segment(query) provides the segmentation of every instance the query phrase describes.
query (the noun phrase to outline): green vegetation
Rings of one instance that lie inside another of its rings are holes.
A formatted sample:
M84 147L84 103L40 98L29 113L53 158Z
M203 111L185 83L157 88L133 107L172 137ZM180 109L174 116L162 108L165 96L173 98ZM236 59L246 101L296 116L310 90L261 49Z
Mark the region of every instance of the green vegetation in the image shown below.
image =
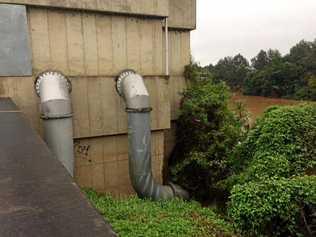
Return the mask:
M278 50L273 50L269 49L268 51L261 50L256 57L252 59L250 64L246 58L239 54L234 57L226 57L218 62L215 66L209 65L203 69L214 75L216 81L225 81L233 90L241 90L244 94L271 97L279 97L308 100L316 100L316 41L310 42L304 40L292 47L289 54L282 56Z
M316 176L303 176L291 179L279 178L268 179L257 182L249 182L243 185L235 185L231 193L231 202L229 208L229 215L233 218L236 228L241 229L246 236L314 236L308 229L308 225L312 224L311 217L315 211L316 201Z
M275 106L267 110L263 116L249 132L243 126L243 113L234 114L227 109L227 102L229 95L225 86L219 81L215 82L210 77L210 73L200 69L197 65L191 65L187 74L194 78L190 88L185 92L177 125L177 144L171 165L171 172L173 179L188 189L193 197L198 199L202 197L214 202L214 195L227 202L226 211L228 218L232 221L235 228L246 236L313 236L311 228L313 216L316 210L316 177L311 174L315 174L316 162L316 106L311 104L282 107ZM264 67L258 63L257 68ZM225 199L229 195L229 199Z
M95 191L87 190L86 193L88 197L93 204L99 211L111 224L116 232L122 237L170 237L225 237L235 236L232 232L233 228L210 209L201 207L197 202L187 202L180 200L175 200L159 202L154 202L147 200L142 200L136 197L125 199L115 199L109 196L99 195Z
M310 105L302 106L274 107L269 109L250 132L246 140L239 145L231 163L233 174L226 180L226 184L231 193L228 211L238 229L251 236L313 236L308 229L311 219L311 213L316 209L316 176L304 176L308 173L314 173L316 166L316 106Z
M255 181L272 177L284 177L288 178L293 176L304 175L308 169L315 167L316 163L316 105L300 105L298 106L272 107L266 111L263 117L257 121L256 125L249 133L246 140L237 147L237 151L233 157L231 166L234 174L238 173L237 177L231 176L237 179L239 184L251 181Z
M211 78L206 74L202 75L203 80L199 80L201 75L194 64L186 68L186 74L192 83L190 88L184 93L180 113L177 122L177 145L170 162L171 172L171 176L174 182L179 184L189 191L196 198L200 200L210 199L210 197L214 197L219 193L216 186L217 182L225 178L228 173L227 161L235 146L242 139L243 131L243 124L228 107L228 101L230 97L228 89L223 83L213 83Z
M211 236L234 236L234 232L253 237L315 237L316 192L316 104L310 104L269 108L250 131L247 127L247 115L242 104L237 104L235 113L228 108L229 92L223 81L213 79L209 69L202 69L195 63L186 68L186 76L190 83L190 88L184 93L177 125L177 143L169 166L171 179L188 190L193 198L206 203L224 204L215 209L203 208L196 201L188 202L177 200L154 202L133 198L117 200L107 196L99 195L92 191L85 192L98 210L108 219L120 236L180 236L196 237ZM257 70L267 70L264 53L252 61ZM283 60L276 51L267 53L272 61ZM225 216L220 219L219 212ZM233 59L242 62L241 58Z

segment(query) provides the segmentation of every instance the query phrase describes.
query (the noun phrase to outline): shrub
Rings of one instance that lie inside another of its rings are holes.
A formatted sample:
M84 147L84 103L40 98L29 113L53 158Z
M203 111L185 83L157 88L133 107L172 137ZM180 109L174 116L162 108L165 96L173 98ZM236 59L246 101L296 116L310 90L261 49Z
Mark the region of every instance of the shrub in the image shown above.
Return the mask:
M173 237L233 237L232 226L228 224L210 209L201 207L197 202L187 202L180 200L175 200L156 202L152 202L148 200L143 200L136 197L132 197L127 199L115 199L109 196L100 195L91 190L87 190L86 193L89 199L102 215L109 220L115 231L122 237L166 237L164 236Z
M230 183L244 183L248 181L253 181L263 179L270 177L290 177L304 174L307 169L314 168L316 164L316 105L301 105L299 106L273 107L267 110L262 118L257 121L256 125L249 133L246 140L238 146L231 162L235 174L229 179L235 181Z
M245 184L234 186L231 196L231 201L229 211L229 215L234 219L236 227L251 236L260 236L264 235L273 236L311 236L312 232L308 233L306 226L310 224L311 218L308 207L316 207L316 176L307 176L290 179L281 178L279 179L269 179L258 182L249 182Z
M193 196L199 199L208 199L217 193L216 183L220 180L224 179L228 173L227 159L236 145L241 139L243 131L242 124L228 107L228 102L230 95L226 85L222 83L213 83L211 78L201 80L194 78L192 85L184 94L179 116L177 123L177 130L176 134L177 140L177 144L170 163L172 179L191 192ZM195 73L186 73L186 75L198 75Z
M315 170L316 160L316 105L302 105L300 106L276 107L268 109L264 115L249 133L247 139L239 145L232 160L233 175L226 180L226 186L231 192L230 201L228 212L235 222L235 226L251 236L259 236L263 235L274 236L304 236L313 236L308 229L309 208L316 209L316 176L303 176L311 170Z

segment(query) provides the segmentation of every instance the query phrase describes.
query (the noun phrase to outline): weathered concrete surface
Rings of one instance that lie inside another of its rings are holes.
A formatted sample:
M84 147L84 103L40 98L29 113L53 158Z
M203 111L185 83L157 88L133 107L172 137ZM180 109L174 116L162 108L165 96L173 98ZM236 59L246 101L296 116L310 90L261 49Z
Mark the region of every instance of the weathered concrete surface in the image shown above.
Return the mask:
M169 26L172 28L181 29L192 30L196 28L196 0L169 0Z
M149 18L143 18L132 16L110 15L108 14L70 10L39 8L29 7L28 11L30 39L31 39L33 59L33 65L34 75L48 69L54 69L59 70L68 76L117 76L123 69L130 68L143 75L150 76L154 76L164 75L165 71L165 64L163 23L161 19Z
M21 112L17 111L17 107L8 99L0 99L0 203L0 236L3 237L57 237L104 237L117 236L112 232L111 228L89 203L80 190L73 182L67 171L62 165L50 152L45 144L29 125Z
M18 6L14 5L0 4L0 69L0 76L23 76L32 75L32 67L31 50L29 46L29 37L27 23L27 19L26 10L25 6Z
M178 110L181 98L181 92L187 87L183 76L184 66L190 62L190 29L195 27L195 0L0 0L0 2L26 4L28 21L30 43L33 57L32 63L33 75L28 77L1 77L0 84L0 97L11 97L25 115L35 129L42 135L42 123L39 110L39 100L34 91L34 81L37 75L44 70L51 69L60 71L69 77L73 84L72 101L74 112L74 125L76 160L76 180L82 187L91 187L117 196L133 193L128 176L127 121L124 103L115 90L115 77L123 70L127 68L133 69L144 76L146 85L150 93L153 110L152 116L154 171L157 179L161 181L161 175L163 155L164 130L170 129L170 121L177 119ZM169 57L170 78L165 77L166 56L165 47L164 16L169 16L170 31L169 38Z
M20 4L34 6L38 6L56 8L74 9L81 10L85 10L105 12L112 13L127 14L132 15L143 15L150 16L163 17L168 16L168 12L169 0L105 0L0 0L0 3Z

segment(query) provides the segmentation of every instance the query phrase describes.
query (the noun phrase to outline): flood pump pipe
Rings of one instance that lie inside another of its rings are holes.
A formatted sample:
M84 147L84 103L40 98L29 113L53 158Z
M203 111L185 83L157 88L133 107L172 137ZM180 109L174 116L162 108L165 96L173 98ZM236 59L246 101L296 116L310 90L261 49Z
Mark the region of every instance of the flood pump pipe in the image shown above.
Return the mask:
M150 105L149 94L145 85L142 77L133 70L126 70L121 73L117 80L117 90L120 96L124 98L126 105L126 110L128 114L128 134L129 156L129 169L131 182L135 191L139 197L155 200L162 200L171 199L176 197L186 199L190 198L187 192L177 185L170 183L167 185L161 185L155 182L152 172L151 147L151 122L150 115L151 109Z
M55 71L47 71L40 74L35 81L35 89L37 94L40 98L41 103L40 107L41 111L41 117L43 121L44 135L44 139L51 151L64 166L73 178L74 172L74 161L73 138L73 133L72 110L70 95L71 91L71 83L62 73Z

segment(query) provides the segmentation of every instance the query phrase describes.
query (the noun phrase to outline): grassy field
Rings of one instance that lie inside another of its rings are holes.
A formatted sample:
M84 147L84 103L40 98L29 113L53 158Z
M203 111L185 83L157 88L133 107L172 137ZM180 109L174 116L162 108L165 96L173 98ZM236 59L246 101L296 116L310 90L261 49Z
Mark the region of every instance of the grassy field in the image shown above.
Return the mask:
M222 219L212 210L208 208L204 208L196 202L188 202L180 200L175 200L160 202L152 202L148 200L142 200L136 197L132 197L127 199L116 199L109 196L100 195L90 189L85 191L88 198L97 209L111 224L120 237L207 237L230 237L234 236L232 226Z

